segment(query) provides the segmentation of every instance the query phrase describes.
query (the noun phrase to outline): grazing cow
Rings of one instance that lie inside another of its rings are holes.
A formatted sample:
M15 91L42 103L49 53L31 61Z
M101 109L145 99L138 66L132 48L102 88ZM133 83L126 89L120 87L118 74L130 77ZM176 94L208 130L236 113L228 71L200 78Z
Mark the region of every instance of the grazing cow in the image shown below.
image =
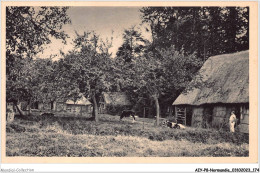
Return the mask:
M135 120L135 112L131 110L123 110L120 116L120 121L125 117L130 117L130 115L133 119L133 123Z
M164 125L169 128L178 128L178 127L177 123L171 122L167 120L164 122L163 121L163 125Z
M185 126L181 124L176 124L178 123L171 122L167 120L165 121L167 122L163 122L163 125L167 125L165 126L169 128L180 129L185 129Z

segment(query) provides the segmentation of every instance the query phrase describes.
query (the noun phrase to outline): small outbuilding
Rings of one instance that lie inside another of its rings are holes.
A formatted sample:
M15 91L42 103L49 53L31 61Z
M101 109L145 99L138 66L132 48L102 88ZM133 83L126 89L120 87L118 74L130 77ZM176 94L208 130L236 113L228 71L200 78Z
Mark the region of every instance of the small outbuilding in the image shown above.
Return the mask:
M43 103L41 102L33 102L31 106L31 111L35 114L40 114L44 112L48 112L66 114L81 115L86 113L88 114L92 113L93 107L92 108L92 103L86 98L83 96L79 96L81 97L75 100L75 101L71 99L57 99L56 101ZM18 106L19 106L24 113L28 113L29 108L29 104L26 102L20 102Z
M91 113L93 109L92 104L89 100L82 96L81 98L75 101L72 100L68 100L65 102L66 106L66 111L69 112L78 114L87 113Z
M173 103L175 110L175 117L178 123L190 126L208 128L228 129L229 118L231 114L231 111L235 111L238 121L237 128L240 132L249 133L249 60L249 50L230 54L225 54L211 57L206 61L193 81L189 84L187 88Z
M120 109L127 109L132 107L132 105L126 93L122 92L103 92L101 97L99 101L99 112L102 113L116 112Z

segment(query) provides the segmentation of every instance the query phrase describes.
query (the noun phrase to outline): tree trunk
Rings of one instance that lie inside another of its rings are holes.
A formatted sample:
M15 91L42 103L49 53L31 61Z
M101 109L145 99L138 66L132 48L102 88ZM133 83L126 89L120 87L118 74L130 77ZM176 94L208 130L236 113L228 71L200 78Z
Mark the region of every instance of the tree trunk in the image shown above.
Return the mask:
M92 115L96 122L99 122L98 109L97 103L96 100L95 94L92 94L93 106L93 110Z
M31 97L29 100L29 115L31 115Z
M160 115L159 111L160 113L159 108L159 104L158 97L154 96L156 111L156 126L159 126L160 117L159 113Z
M24 116L23 112L21 111L17 104L17 102L14 102L14 105L18 111L20 115L20 116Z

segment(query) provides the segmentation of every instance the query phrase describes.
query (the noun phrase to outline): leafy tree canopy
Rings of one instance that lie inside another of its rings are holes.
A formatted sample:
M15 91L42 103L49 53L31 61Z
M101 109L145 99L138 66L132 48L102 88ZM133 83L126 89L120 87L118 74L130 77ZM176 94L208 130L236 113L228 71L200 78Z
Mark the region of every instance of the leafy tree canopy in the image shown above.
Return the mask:
M24 82L23 79L29 78L27 72L22 73L28 66L28 64L32 65L34 63L30 62L35 55L42 50L42 46L51 42L50 39L51 36L55 38L62 39L64 42L67 35L61 29L64 24L70 23L70 20L66 13L68 8L66 7L19 7L8 6L6 9L6 61L7 83L7 100L17 100L24 97L27 92L27 97L30 97L29 91L26 89L30 87L21 87L20 83L21 84ZM23 60L24 57L27 60ZM34 78L33 76L30 78Z

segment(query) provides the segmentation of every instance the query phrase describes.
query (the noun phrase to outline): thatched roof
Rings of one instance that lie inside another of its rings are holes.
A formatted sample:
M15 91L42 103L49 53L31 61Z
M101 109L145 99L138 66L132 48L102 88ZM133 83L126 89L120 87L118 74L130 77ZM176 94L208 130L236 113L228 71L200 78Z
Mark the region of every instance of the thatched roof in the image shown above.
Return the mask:
M104 102L109 105L131 105L131 103L128 98L126 94L121 92L104 92L103 95Z
M75 102L72 100L67 100L66 103L67 104L82 105L91 105L92 103L87 99L83 96Z
M173 105L182 105L180 104L196 105L216 103L249 103L249 51L243 51L237 53L220 55L211 57L206 61L201 69L200 68L199 74L202 80L198 87L193 87L194 80L190 84L191 90L184 92L174 101Z

